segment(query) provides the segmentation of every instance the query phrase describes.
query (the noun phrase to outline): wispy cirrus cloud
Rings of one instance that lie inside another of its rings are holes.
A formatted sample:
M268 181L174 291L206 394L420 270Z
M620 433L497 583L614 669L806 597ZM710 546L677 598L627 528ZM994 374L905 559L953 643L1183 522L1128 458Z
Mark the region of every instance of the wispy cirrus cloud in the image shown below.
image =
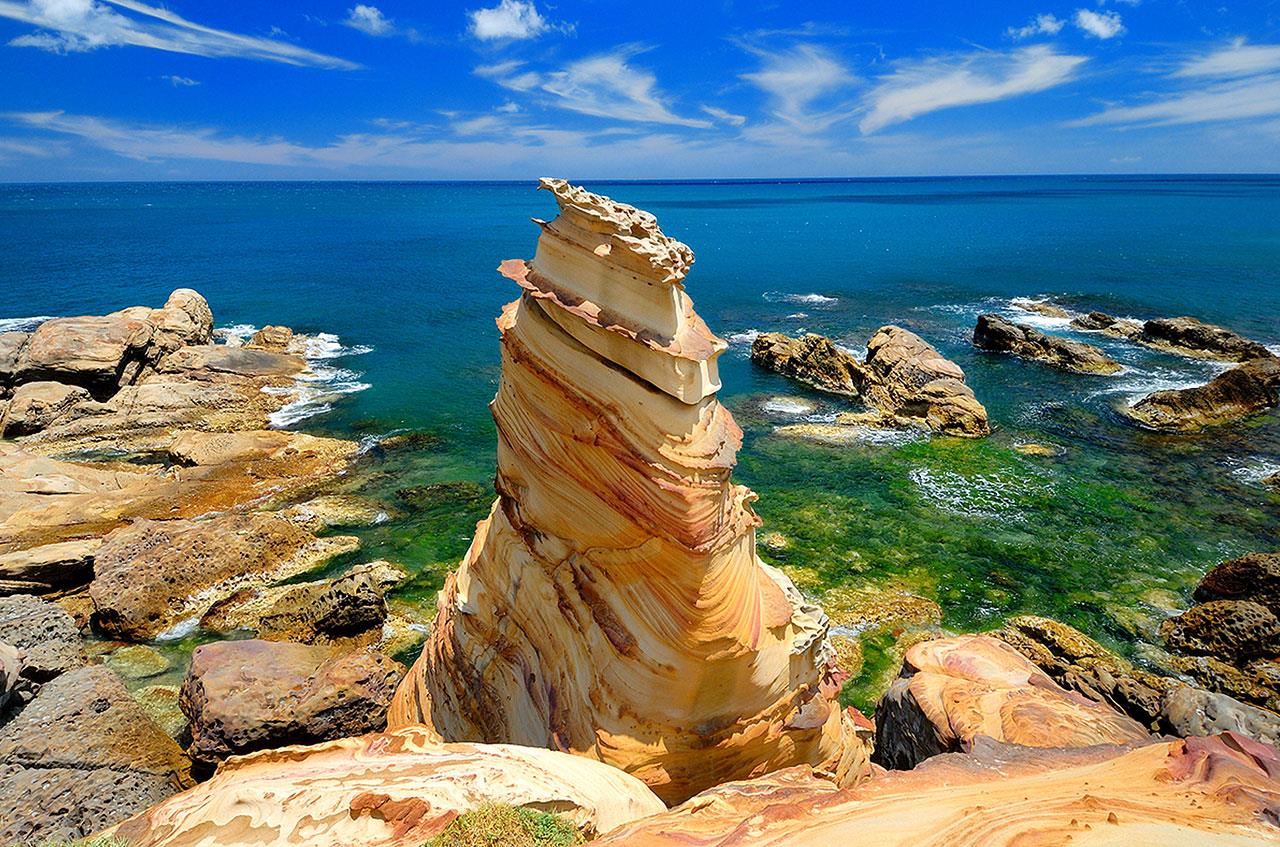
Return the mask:
M998 101L1042 91L1072 81L1087 57L1059 53L1047 45L1035 45L1007 52L981 51L898 63L893 73L879 78L874 86L862 99L864 114L859 123L860 132L866 134L939 110Z
M798 44L782 51L769 51L754 47L745 48L762 60L762 67L756 71L742 74L741 78L755 85L769 96L772 108L772 115L797 129L808 132L819 131L848 116L848 107L837 105L822 109L815 104L857 82L857 78L838 57L825 48L810 44Z
M1068 123L1076 127L1107 125L1126 127L1181 125L1255 120L1280 116L1280 45L1250 45L1241 38L1223 47L1188 59L1166 76L1175 83L1175 90L1142 103L1110 106L1099 113Z
M747 117L741 114L733 113L721 108L705 104L700 107L702 111L710 116L717 121L737 127L741 127L747 123Z
M166 9L130 0L29 0L23 2L0 0L0 16L36 26L37 31L9 40L9 46L34 48L59 53L85 52L112 46L134 46L207 57L235 57L301 66L349 70L360 68L357 63L303 48L277 39L241 34L206 26L186 19Z
M177 75L165 75L160 78L169 82L174 87L192 87L200 85L199 81L188 77Z
M635 66L631 60L646 49L638 45L623 45L613 50L570 62L558 70L543 72L525 70L522 62L510 61L476 67L473 72L513 91L538 93L551 106L592 116L632 122L664 124L698 128L711 127L710 121L682 116L673 111L666 96L659 90L656 77L651 71Z

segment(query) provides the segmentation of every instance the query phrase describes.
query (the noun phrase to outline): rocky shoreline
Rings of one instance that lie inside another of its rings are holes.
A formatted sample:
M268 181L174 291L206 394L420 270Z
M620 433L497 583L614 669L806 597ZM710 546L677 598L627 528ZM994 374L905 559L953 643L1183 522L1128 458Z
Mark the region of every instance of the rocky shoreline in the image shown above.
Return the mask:
M732 480L743 432L717 397L723 341L701 320L683 286L695 256L645 212L558 180L544 180L560 214L540 227L535 257L501 265L521 294L500 313L502 378L491 408L498 431L496 498L442 592L423 653L409 669L390 658L401 635L385 593L407 575L392 562L362 560L357 539L335 531L379 519L377 506L331 490L359 456L358 444L269 428L307 367L291 329L268 325L242 346L214 343L211 310L196 292L176 291L164 307L50 321L34 331L0 338L0 530L0 798L0 845L107 834L132 847L355 844L418 847L493 804L559 814L569 830L603 844L672 845L883 843L1273 843L1280 833L1280 553L1228 559L1203 577L1191 606L1160 625L1162 649L1138 666L1064 623L1023 615L984 635L944 632L939 605L906 592L828 591L819 606L759 553L781 554L788 538L761 531L752 491ZM992 432L986 413L958 366L917 334L890 324L874 334L862 359L821 336L759 335L752 348L756 364L869 409L781 433L838 441L850 427L908 427L976 439ZM1249 340L1187 318L1139 325L1029 302L1027 309L1163 349L1239 362L1228 374L1271 368ZM1090 375L1113 373L1114 362L1091 347L984 314L974 338L977 345ZM841 685L866 664L860 634L890 639L883 694L866 715L841 700ZM168 663L148 644L196 626L216 639L195 649L181 685L124 686L120 678L147 681ZM400 488L405 508L426 508L446 485ZM489 500L490 492L461 487L458 497Z

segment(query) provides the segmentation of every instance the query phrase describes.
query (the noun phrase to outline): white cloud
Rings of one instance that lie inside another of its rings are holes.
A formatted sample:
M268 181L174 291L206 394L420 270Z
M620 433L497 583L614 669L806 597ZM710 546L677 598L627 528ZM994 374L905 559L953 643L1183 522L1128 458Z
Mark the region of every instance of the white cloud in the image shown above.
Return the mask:
M1280 70L1280 45L1248 45L1243 38L1234 41L1228 46L1203 56L1187 61L1173 75L1179 77L1238 77Z
M635 45L625 45L608 52L571 62L559 70L542 73L531 71L516 73L524 64L512 61L477 67L473 72L511 90L525 92L535 91L550 96L549 103L557 107L589 115L633 122L657 123L702 128L712 126L708 121L680 116L671 110L658 90L654 73L630 65L630 58L643 50Z
M1106 11L1098 12L1086 9L1077 9L1073 20L1076 26L1087 34L1103 40L1109 39L1122 34L1126 31L1119 13Z
M1069 126L1161 126L1255 120L1280 116L1280 45L1249 45L1241 38L1226 46L1203 55L1189 59L1167 76L1179 82L1179 89L1145 103L1134 105L1113 105L1094 115L1072 122Z
M754 48L748 49L763 60L763 66L759 71L743 74L742 78L752 83L767 93L771 98L774 116L799 129L806 131L817 131L825 128L837 120L847 117L847 108L830 109L824 112L814 110L814 103L858 81L839 59L824 49L813 45L801 44L780 52L768 52Z
M1007 35L1015 39L1021 40L1038 35L1057 35L1064 27L1067 22L1051 14L1039 14L1026 25L1021 27L1010 27L1007 31Z
M167 75L160 77L169 82L175 87L191 87L199 85L199 81L191 78L177 75Z
M347 18L342 21L344 25L369 35L377 37L386 37L394 34L396 29L392 21L388 18L376 7L362 4L358 4L353 8L349 9Z
M275 39L244 35L205 26L185 19L165 9L130 0L28 0L24 2L0 0L0 16L39 27L39 31L14 38L8 43L12 46L36 48L59 53L83 52L111 46L135 46L208 57L237 57L295 65L348 70L360 68L354 62L312 51Z
M938 110L1002 100L1048 89L1071 81L1087 57L1057 53L1047 45L1035 45L1004 53L985 51L908 63L900 63L892 74L880 78L877 84L862 100L866 113L858 125L864 134Z
M702 105L701 110L718 121L738 127L745 125L747 121L746 117L742 115L730 112L721 108L708 105Z
M497 7L483 8L468 12L471 22L470 31L473 36L482 40L522 40L536 37L549 30L551 26L539 12L533 2L522 0L502 0Z

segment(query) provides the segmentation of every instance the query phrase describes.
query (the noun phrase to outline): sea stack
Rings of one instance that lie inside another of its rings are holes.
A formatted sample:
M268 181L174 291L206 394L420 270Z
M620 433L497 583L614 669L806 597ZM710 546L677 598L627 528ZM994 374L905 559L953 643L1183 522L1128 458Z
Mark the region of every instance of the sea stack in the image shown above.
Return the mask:
M561 214L542 228L535 258L503 262L499 270L524 290L499 316L503 373L491 409L498 428L497 498L459 567L444 583L430 640L394 699L390 727L426 722L449 741L506 742L562 750L597 759L633 773L670 804L716 784L798 764L823 766L848 783L864 772L866 759L835 699L839 682L822 610L804 601L788 578L756 557L754 493L730 480L743 433L715 395L720 386L715 360L727 347L698 317L682 283L695 258L688 246L664 234L653 215L558 180L544 179L539 186L554 195Z

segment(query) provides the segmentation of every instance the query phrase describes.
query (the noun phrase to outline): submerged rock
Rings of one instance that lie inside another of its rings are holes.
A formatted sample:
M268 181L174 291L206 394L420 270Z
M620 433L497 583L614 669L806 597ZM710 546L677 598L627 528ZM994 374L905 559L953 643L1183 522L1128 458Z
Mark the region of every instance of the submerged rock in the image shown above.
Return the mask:
M307 744L377 731L385 726L387 709L405 668L377 652L365 650L345 654L326 648L280 642L250 640L208 643L195 649L180 695L180 707L190 721L192 761L210 766L230 756L294 744Z
M1154 392L1128 407L1121 407L1120 412L1133 421L1151 429L1186 432L1236 421L1263 412L1280 405L1280 359L1272 357L1248 361L1222 373L1204 385L1183 389L1173 389Z
M1046 300L1036 300L1028 298L1013 298L1009 304L1021 310L1053 318L1063 319L1073 317L1071 312Z
M894 683L876 708L876 740L873 760L891 769L910 769L936 754L969 750L979 735L1025 747L1066 748L1145 741L1149 734L1139 723L1103 704L1062 689L1022 655L999 640L984 636L963 636L920 643L908 650L902 677Z
M240 589L265 585L304 572L359 546L353 537L318 538L284 518L271 513L225 514L204 520L140 521L107 535L95 558L95 578L88 591L94 603L93 626L103 633L137 639L152 638L185 619L201 617L215 601Z
M1218 325L1204 323L1193 317L1156 318L1145 322L1142 333L1135 339L1149 346L1198 357L1227 361L1242 362L1262 358L1275 358L1266 346Z
M0 798L0 840L36 844L48 839L79 839L144 810L190 784L189 766L179 747L149 720L112 671L98 666L73 669L45 684L37 698L0 728Z
M1122 366L1095 346L1045 334L1035 329L1008 321L996 315L987 314L979 316L972 340L981 349L1011 353L1020 357L1039 361L1064 370L1088 374L1113 374L1122 370Z
M220 847L281 847L347 845L366 847L422 847L462 813L494 803L554 812L570 820L588 839L635 820L665 811L665 807L641 781L605 764L560 752L511 745L443 744L424 727L412 728L313 745L260 752L226 761L213 778L119 825L113 834L133 847L196 847L213 838ZM228 822L245 820L246 810L252 810L252 825L236 826Z
M838 844L977 845L992 847L1039 844L1153 844L1188 847L1210 844L1273 844L1277 831L1272 810L1280 800L1280 758L1274 749L1231 734L1215 737L1063 750L1030 749L980 738L971 753L938 756L911 771L882 773L853 789L840 791L804 768L789 768L755 779L718 785L669 811L625 825L592 844L602 847L715 847L741 844L765 847L825 847Z
M466 558L444 584L431 637L396 696L389 721L393 728L425 721L450 740L481 739L569 750L634 773L664 798L677 801L719 781L800 762L824 764L851 782L864 774L848 750L862 750L835 701L839 679L821 610L804 602L788 578L756 557L753 494L730 479L742 432L714 394L720 387L716 359L727 347L699 318L681 284L694 258L688 247L662 233L651 215L553 179L545 182L561 213L543 228L534 260L504 262L500 270L525 291L501 316L502 379L491 407L499 435L496 503L479 526Z

